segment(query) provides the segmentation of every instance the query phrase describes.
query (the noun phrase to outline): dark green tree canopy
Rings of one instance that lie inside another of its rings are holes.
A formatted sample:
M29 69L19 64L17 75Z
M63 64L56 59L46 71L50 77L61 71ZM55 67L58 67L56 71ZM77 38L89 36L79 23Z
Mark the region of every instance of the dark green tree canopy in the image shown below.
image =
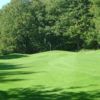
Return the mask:
M86 48L91 49L96 49L100 47L100 38L98 38L100 35L98 31L96 29L96 25L94 19L95 14L90 10L94 7L92 1L88 0L11 0L11 2L6 6L0 10L0 53L4 53L4 54L12 52L28 53L32 53L49 50L57 50L55 49L64 50L73 50L73 51L82 49ZM98 6L100 4L96 2Z

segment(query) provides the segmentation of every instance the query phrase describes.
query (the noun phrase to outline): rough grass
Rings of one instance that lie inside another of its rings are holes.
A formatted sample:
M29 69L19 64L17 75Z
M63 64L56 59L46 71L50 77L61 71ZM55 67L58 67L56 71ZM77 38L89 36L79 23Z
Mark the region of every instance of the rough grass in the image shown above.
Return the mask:
M0 100L100 100L100 52L99 50L97 51L85 51L87 52L82 51L77 53L72 52L58 51L53 51L41 53L30 55L13 54L6 56L1 56L0 59Z

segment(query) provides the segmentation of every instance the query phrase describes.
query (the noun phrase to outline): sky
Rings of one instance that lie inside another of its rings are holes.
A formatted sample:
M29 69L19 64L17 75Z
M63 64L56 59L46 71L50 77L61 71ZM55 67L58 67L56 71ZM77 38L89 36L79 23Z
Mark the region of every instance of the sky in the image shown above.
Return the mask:
M0 9L5 5L11 1L9 0L0 0Z

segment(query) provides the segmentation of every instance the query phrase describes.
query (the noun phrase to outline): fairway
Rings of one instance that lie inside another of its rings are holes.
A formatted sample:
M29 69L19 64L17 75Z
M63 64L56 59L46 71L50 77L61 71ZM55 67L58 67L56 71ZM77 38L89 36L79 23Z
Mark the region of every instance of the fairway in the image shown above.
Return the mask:
M96 50L98 51L86 51L76 52L56 51L52 51L27 55L29 54L11 54L7 56L0 56L0 100L100 100L100 50Z

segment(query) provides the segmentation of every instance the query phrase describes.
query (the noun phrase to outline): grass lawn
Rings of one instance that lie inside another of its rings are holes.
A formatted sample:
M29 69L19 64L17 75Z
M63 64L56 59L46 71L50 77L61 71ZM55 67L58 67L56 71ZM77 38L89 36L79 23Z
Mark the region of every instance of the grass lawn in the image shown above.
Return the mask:
M35 54L29 55L16 54L12 54L7 56L0 56L0 100L100 100L100 50L96 50L98 51L82 51L77 53L73 52L59 51L52 51Z

